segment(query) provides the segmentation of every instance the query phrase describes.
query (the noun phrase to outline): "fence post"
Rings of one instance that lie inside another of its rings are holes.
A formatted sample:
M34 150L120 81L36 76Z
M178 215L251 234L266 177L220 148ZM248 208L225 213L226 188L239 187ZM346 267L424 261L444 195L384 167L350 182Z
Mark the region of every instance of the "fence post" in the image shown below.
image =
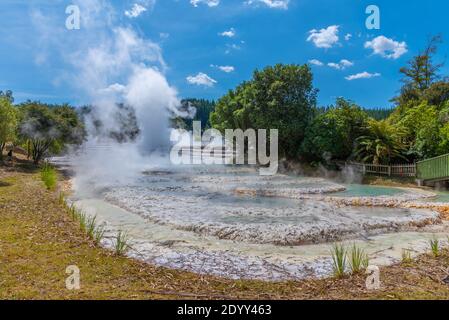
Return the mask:
M388 176L391 177L391 166L388 166Z

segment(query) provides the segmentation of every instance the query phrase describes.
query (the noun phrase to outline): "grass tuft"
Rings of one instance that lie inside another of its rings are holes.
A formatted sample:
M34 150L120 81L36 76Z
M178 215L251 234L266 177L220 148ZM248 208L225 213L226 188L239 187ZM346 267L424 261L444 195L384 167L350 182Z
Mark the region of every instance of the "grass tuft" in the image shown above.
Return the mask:
M347 254L343 244L339 245L338 244L334 244L331 250L331 252L333 263L333 272L335 277L340 278L344 277L345 275L346 266Z
M62 192L59 193L58 202L59 204L65 207L66 205L65 194Z
M50 164L46 163L45 163L41 169L40 172L41 176L41 180L43 181L48 191L49 190L54 190L56 187L58 178L57 176L57 172Z
M120 256L125 254L129 247L128 242L128 235L122 231L120 230L117 234L115 244L114 250L115 248L115 254Z
M434 257L438 257L440 254L440 244L438 239L435 238L429 241L432 253L433 253Z
M103 225L99 225L101 226L96 227L93 233L93 239L96 245L99 245L104 237L105 233L105 229Z
M413 262L413 260L411 254L411 250L407 249L403 249L402 252L402 264L408 264L412 262Z
M354 275L355 274L359 273L368 267L369 263L369 258L368 256L363 249L359 248L356 244L353 244L353 245L350 252L350 265L351 271Z

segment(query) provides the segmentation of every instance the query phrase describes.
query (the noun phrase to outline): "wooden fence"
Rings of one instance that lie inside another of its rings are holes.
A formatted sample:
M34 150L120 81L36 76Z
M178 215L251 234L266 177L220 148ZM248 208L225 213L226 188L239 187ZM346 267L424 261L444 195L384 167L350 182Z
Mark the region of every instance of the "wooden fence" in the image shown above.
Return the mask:
M412 177L416 177L417 168L416 170L416 164L407 164L385 165L377 165L371 164L350 162L346 164L351 167L352 167L357 171L364 174L374 174L390 176Z

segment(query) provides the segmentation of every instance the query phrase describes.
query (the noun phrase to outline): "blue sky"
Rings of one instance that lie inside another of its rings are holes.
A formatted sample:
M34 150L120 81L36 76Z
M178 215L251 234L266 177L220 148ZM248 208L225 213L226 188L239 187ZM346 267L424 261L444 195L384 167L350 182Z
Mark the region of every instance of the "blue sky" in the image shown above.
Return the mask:
M216 99L241 82L250 78L253 70L277 63L307 63L313 60L314 84L319 90L319 105L329 105L339 96L351 99L365 107L390 107L390 101L401 86L399 68L424 47L430 35L441 33L445 40L436 59L445 61L449 46L449 29L447 22L449 4L447 0L374 1L354 0L251 0L141 0L119 1L93 0L103 6L109 6L106 14L102 8L94 15L96 26L83 35L83 11L81 11L81 31L64 29L66 17L65 8L76 1L48 0L1 0L0 8L0 90L12 89L18 102L29 98L49 102L68 102L79 105L88 101L73 80L67 81L67 72L75 72L74 65L67 62L68 52L77 50L77 45L95 46L95 32L111 27L109 20L113 11L113 25L131 29L141 38L149 41L159 48L164 61L163 72L169 84L177 90L179 98L190 97ZM374 3L380 8L381 30L369 30L365 27L366 7ZM445 66L442 72L449 76L449 67ZM106 32L98 37L103 42Z

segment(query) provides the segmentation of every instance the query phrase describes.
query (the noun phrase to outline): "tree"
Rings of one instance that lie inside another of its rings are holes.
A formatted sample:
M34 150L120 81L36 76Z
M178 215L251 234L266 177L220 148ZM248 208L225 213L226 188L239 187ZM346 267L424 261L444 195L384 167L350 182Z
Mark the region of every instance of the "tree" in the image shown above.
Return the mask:
M221 131L238 128L244 130L249 128L258 129L279 129L279 153L289 158L297 157L307 129L313 117L313 111L316 105L317 90L312 85L313 76L309 65L287 65L279 64L267 67L261 71L256 70L251 80L243 83L223 97L218 101L215 111L211 115L211 123L213 127Z
M352 102L342 98L338 98L335 106L331 106L325 113L321 113L316 117L307 131L301 150L302 155L310 161L315 161L346 160L352 155L357 137L367 133L367 129L368 115L358 106Z
M246 130L249 128L254 128L249 119L249 115L253 93L252 83L248 81L237 86L235 90L230 90L226 95L219 99L216 105L215 111L210 114L210 124L216 129L223 132L227 129L239 129Z
M424 100L428 101L429 105L437 106L438 107L442 107L448 100L449 102L449 82L445 80L443 81L439 81L431 84L428 89L426 89L423 96Z
M80 108L79 113L82 122L86 124L91 129L90 132L93 136L112 139L120 143L132 142L136 140L141 132L138 123L137 116L135 110L132 106L123 104L115 104L110 108L113 108L110 115L114 125L112 126L104 123L98 115L98 109L91 106L84 106Z
M402 141L404 131L402 128L389 124L387 120L378 121L371 119L368 124L368 134L357 139L356 156L360 161L375 164L389 164L394 161L399 159L406 160L404 153L406 149L406 145Z
M14 102L13 92L11 90L1 91L0 89L0 98L6 98L12 105Z
M11 102L13 100L9 98L2 95L0 95L0 161L3 157L3 151L5 147L7 142L13 142L16 136L17 120L17 116L16 111L14 107Z
M433 58L437 51L439 43L442 43L442 39L441 35L437 35L432 37L429 41L427 46L422 53L421 53L408 62L408 66L400 69L400 72L405 75L405 79L403 80L406 84L410 84L413 88L418 90L423 91L429 88L432 83L439 77L438 72L443 65L444 64L436 64L433 62Z
M85 134L84 127L75 110L71 107L67 105L57 106L53 106L36 102L29 101L19 106L21 114L21 121L19 125L19 131L21 138L28 141L31 147L31 155L35 164L38 164L40 161L49 151L58 152L62 151L67 144L79 144L84 140Z
M211 127L210 120L210 114L214 111L215 107L215 102L204 99L185 99L181 101L181 110L191 115L191 117L185 118L178 117L174 117L172 121L176 127L191 131L193 127L193 121L201 121L201 126L203 131Z

